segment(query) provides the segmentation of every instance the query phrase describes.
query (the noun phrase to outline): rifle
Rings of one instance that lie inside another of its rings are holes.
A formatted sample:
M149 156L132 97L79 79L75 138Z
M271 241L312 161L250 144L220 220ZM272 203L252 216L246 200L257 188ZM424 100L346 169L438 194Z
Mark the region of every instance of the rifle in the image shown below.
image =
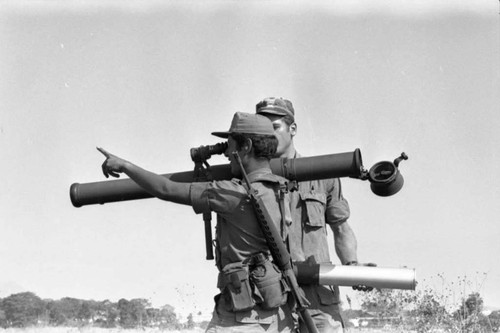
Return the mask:
M248 188L248 194L256 215L257 219L268 244L274 263L278 266L290 288L300 316L305 323L310 333L319 333L308 310L309 302L301 292L292 266L291 257L278 230L272 221L266 207L263 203L261 198L257 197L257 191L252 186L249 180L240 158L237 152L232 152L233 155L239 164L243 178Z

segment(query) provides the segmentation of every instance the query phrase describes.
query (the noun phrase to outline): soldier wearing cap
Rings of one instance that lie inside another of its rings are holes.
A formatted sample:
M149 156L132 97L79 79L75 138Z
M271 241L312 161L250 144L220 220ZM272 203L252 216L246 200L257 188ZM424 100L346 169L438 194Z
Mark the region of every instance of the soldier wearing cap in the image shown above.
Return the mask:
M349 205L342 195L340 179L326 179L322 180L298 182L298 191L292 192L292 222L287 241L293 261L314 261L318 263L330 263L327 234L327 224L332 230L336 253L343 265L357 264L357 241L355 235L347 221L350 215ZM267 117L272 121L275 133L279 141L276 157L285 158L296 158L301 156L295 149L293 139L297 132L297 127L293 105L290 101L282 98L269 97L256 104L256 112ZM310 311L317 327L320 332L342 332L343 322L340 311L339 287L329 288L322 286L305 286L301 286L311 304ZM301 333L303 328L301 322Z
M119 173L124 173L151 194L161 199L181 204L191 205L196 213L215 211L218 216L216 231L216 263L219 270L218 286L222 292L215 297L216 304L212 319L206 332L286 332L291 332L294 328L291 310L287 303L288 290L281 280L281 273L269 260L269 248L261 231L252 206L248 198L246 189L238 179L197 183L178 183L151 172L98 148L107 157L102 166L104 176L119 177ZM237 112L234 116L229 130L225 132L214 132L213 135L228 139L228 147L225 154L230 160L231 172L236 176L241 176L240 167L231 152L237 152L252 184L264 200L275 224L280 227L283 215L290 224L290 211L282 212L274 188L283 179L272 174L269 162L271 157L275 154L278 142L275 136L272 124L267 118L260 115Z

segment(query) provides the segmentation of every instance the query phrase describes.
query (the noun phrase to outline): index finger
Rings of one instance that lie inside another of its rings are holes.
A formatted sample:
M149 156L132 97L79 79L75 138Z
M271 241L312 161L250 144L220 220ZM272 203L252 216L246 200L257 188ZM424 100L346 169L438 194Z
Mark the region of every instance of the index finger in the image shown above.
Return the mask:
M100 152L107 158L109 158L110 155L105 149L98 147L95 148Z

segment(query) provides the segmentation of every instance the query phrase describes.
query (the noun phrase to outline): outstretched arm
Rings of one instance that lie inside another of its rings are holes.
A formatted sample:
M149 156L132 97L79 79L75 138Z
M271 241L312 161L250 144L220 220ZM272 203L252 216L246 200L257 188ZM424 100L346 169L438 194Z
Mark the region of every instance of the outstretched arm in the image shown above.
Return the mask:
M102 165L102 169L103 173L106 178L110 176L118 178L120 173L123 173L130 177L132 180L149 193L160 199L186 205L191 205L190 192L190 183L181 183L172 181L162 176L144 169L132 163L110 153L104 149L98 147L97 150L103 154L106 158Z

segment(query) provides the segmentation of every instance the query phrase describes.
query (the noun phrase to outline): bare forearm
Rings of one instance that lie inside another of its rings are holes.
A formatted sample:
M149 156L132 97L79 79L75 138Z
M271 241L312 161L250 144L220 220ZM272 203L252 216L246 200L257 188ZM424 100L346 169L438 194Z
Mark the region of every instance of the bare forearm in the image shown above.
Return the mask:
M115 177L119 177L121 172L129 176L132 180L149 193L154 196L161 199L177 203L189 205L191 204L190 195L190 183L180 183L172 181L162 176L144 169L130 162L110 153L103 148L97 147L97 150L103 154L106 158L102 165L102 171L106 178L110 176Z
M341 224L332 228L334 236L335 251L342 264L345 264L349 262L357 261L357 240L353 231L347 221Z
M180 183L172 181L162 176L144 169L130 162L126 162L123 166L123 172L141 187L149 193L160 199L182 204L190 205L191 203L189 192L190 183Z

